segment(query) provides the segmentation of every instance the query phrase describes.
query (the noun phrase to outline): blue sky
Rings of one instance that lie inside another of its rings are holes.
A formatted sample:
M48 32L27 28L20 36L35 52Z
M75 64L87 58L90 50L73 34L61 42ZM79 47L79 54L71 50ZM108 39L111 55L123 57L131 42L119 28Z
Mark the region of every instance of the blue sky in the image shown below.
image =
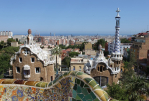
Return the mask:
M120 34L136 34L143 31L149 30L149 10L148 3L149 5L149 0L0 0L0 31L11 31L15 34L27 34L27 30L30 28L32 31L32 33L49 34L50 32L53 34L100 34L114 34L115 32L115 17L117 13L115 12L118 6L121 10L120 14L121 18L120 24L121 24Z

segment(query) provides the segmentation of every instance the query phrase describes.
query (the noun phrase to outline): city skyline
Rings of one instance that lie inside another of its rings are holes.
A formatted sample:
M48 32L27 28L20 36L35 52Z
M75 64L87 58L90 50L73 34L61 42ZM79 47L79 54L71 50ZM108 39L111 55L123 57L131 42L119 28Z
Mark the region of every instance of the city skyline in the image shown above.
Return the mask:
M147 13L148 9L147 9L149 1L145 0L142 2L137 0L133 0L129 1L128 0L122 1L115 0L113 1L107 0L109 1L98 1L100 0L89 1L81 0L83 1L77 0L73 1L65 0L60 0L56 1L48 0L42 1L36 0L28 1L30 0L22 1L17 0L13 1L10 0L6 1L1 1L0 12L1 10L0 22L0 26L1 30L0 31L11 31L15 34L27 34L26 29L32 29L33 34L37 33L50 35L50 32L55 35L59 34L80 34L84 35L89 34L115 34L115 20L114 20L117 13L115 12L118 7L122 11L120 12L121 20L121 24L120 35L127 34L135 34L149 30L149 14Z

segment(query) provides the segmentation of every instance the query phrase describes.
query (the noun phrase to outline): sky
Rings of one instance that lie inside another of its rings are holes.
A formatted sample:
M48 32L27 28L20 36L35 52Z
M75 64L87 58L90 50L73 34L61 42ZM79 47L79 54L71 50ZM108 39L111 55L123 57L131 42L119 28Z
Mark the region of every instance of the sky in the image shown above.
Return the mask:
M15 34L27 34L27 30L30 29L32 30L32 34L39 34L40 32L40 35L45 34L50 35L50 32L55 35L62 34L76 34L81 35L92 34L108 34L110 35L115 33L115 23L116 25L115 16L117 15L116 11L118 7L121 11L120 14L121 18L120 23L120 34L124 35L125 34L135 34L149 30L149 10L148 3L149 5L149 0L0 0L0 31L11 31Z

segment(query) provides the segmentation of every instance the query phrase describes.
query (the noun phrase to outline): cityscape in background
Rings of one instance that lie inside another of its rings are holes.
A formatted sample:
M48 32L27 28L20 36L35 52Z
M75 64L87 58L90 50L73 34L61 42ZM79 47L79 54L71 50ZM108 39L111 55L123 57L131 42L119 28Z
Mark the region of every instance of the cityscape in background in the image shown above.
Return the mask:
M129 3L125 1L110 1L108 2L95 0L95 2L85 1L74 1L60 0L59 2L51 1L28 1L19 1L15 3L11 1L12 6L4 7L4 5L8 3L4 0L0 8L3 8L3 16L0 16L0 101L149 101L149 23L147 9L149 1L144 0L144 3L139 1L129 1ZM141 4L145 6L138 8Z

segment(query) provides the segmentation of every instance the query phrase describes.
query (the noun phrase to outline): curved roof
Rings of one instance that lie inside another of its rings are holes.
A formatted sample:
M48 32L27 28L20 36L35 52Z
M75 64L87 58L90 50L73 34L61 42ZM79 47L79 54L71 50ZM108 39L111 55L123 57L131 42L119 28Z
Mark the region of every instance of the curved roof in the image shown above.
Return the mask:
M11 59L12 62L15 58L16 60L16 55L19 54L20 54L22 49L25 48L29 49L31 52L31 54L35 54L37 56L38 60L41 60L44 64L44 66L47 66L48 64L52 64L56 62L54 60L50 60L50 53L49 55L48 51L43 50L38 46L35 44L31 45L24 45L20 46L20 47L19 51L15 53L15 57ZM12 66L12 63L11 64Z

